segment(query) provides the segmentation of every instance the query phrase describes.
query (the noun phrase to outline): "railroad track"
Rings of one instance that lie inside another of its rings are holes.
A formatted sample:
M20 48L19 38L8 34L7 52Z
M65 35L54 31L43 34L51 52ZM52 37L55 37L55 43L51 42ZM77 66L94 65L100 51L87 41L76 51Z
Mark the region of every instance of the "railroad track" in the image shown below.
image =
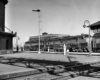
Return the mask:
M100 71L100 62L89 63L81 64L83 63L73 62L67 62L55 61L41 60L31 59L21 58L7 57L0 57L0 62L3 63L10 64L21 63L25 64L25 66L32 68L34 67L34 64L39 64L39 65L43 67L41 68L36 68L41 72L48 72L50 74L60 76L54 79L51 80L60 80L66 78L64 79L76 77L77 76L88 75L88 74L93 72Z

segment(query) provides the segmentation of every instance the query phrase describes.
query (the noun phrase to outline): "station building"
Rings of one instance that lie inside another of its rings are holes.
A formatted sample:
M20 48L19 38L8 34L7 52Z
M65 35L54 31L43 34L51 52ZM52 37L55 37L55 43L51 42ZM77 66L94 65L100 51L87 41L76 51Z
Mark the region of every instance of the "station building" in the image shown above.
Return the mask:
M13 52L12 51L13 43L13 39L14 35L12 31L11 33L5 32L5 6L8 2L8 0L0 0L0 54L9 53Z
M94 32L93 39L93 47L95 52L99 51L100 53L100 21L98 21L90 25L91 30Z

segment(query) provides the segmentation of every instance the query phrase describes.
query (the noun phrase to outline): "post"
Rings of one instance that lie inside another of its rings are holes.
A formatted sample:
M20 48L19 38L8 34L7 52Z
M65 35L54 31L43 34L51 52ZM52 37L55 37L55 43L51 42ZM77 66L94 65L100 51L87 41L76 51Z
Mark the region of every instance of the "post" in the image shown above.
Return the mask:
M40 48L40 21L41 23L40 17L41 19L40 9L36 9L38 10L33 10L31 11L39 12L39 20L38 24L39 30L39 41L38 44L39 42L39 47L38 54L40 54L41 53Z
M16 46L18 46L18 39L16 35Z
M89 55L91 55L91 45L90 34L90 24L89 26Z
M63 47L64 49L64 55L66 55L66 47L65 43Z
M85 27L83 28L88 27L89 29L89 57L91 54L91 43L90 36L91 38L90 33L90 23L89 20L85 20L84 23L83 27ZM87 27L86 25L87 22L89 24Z
M41 53L40 50L40 21L41 23L40 19L41 15L39 11L39 49L38 53L40 54Z
M18 42L19 38L20 37L16 36L16 50L18 53L19 49Z
M80 47L79 42L79 38L77 39L78 45L78 47Z
M50 50L48 46L48 48L48 53Z

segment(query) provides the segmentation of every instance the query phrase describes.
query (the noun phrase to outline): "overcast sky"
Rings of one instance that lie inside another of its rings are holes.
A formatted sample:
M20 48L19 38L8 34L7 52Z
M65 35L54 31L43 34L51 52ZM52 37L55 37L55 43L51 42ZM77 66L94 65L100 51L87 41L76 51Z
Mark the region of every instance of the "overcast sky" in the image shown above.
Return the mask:
M19 37L20 37L19 44L23 43L29 39L29 36L34 36L38 35L38 18L39 14L36 12L32 12L33 9L40 9L41 11L41 21L42 19L41 26L42 28L41 33L45 32L55 34L62 34L77 35L83 33L88 33L88 29L84 28L83 27L84 21L87 20L89 20L91 24L92 23L96 22L100 20L100 0L7 0L9 1L7 5L6 6L5 26L9 28L15 32L17 32Z

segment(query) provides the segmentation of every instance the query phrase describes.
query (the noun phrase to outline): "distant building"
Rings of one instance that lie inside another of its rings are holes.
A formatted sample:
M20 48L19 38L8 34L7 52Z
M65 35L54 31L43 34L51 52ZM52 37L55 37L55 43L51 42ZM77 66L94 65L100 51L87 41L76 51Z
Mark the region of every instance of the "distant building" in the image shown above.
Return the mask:
M12 51L13 42L12 44L13 41L13 39L14 35L12 31L12 33L5 32L5 6L8 2L8 0L0 0L0 54L7 53L13 52Z
M87 40L88 39L88 35L86 34L78 35L74 36L59 34L53 34L43 33L40 37L40 47L42 51L47 51L48 47L49 47L50 50L55 51L61 51L59 52L63 51L63 49L64 43L67 47L67 48L71 49L69 48L75 48L84 47L82 48L86 47L87 49L88 45ZM38 39L39 41L39 36L31 36L27 42L26 42L24 46L25 48L25 50L31 50L35 51L36 50L37 52L39 45L39 43Z
M72 36L68 35L56 34L49 34L45 32L40 36L40 49L43 51L47 51L48 47L49 47L50 50L57 51L63 51L63 45L65 44L70 51L85 51L83 52L89 51L89 46L91 49L91 51L96 52L100 52L100 21L99 21L97 22L96 22L90 25L90 29L95 33L93 36L90 36L90 41L91 47L89 44L89 36L88 34L84 34ZM38 51L39 45L39 36L31 36L27 42L25 42L24 49L27 50L31 50L36 51L34 50Z

